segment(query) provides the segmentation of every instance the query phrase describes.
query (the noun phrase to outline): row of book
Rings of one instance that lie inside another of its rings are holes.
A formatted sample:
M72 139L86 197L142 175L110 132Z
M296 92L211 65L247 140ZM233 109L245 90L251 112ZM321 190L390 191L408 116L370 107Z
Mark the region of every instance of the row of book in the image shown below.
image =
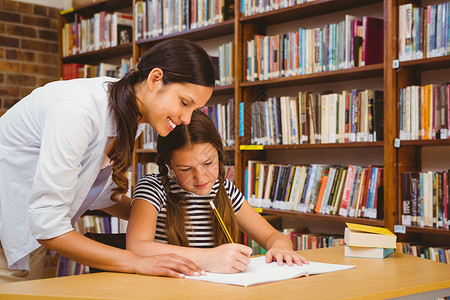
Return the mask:
M234 99L232 98L225 103L219 103L215 105L206 106L200 109L202 111L207 115L208 115L215 125L222 139L224 146L233 146L235 143L235 108Z
M315 1L316 0L262 0L258 1L254 0L242 0L241 3L241 13L245 16L249 16L270 11L276 10L297 5Z
M450 54L450 23L449 2L446 3L430 4L423 7L412 3L400 5L398 14L399 18L399 36L398 40L399 52L399 60L403 61L433 57L441 56Z
M361 18L345 14L345 19L339 23L326 25L321 28L314 28L308 29L300 28L296 31L283 34L278 34L271 36L255 35L253 39L246 42L246 77L247 81L265 80L276 78L330 71L380 63L383 61L383 19L364 16Z
M145 39L162 35L166 35L186 30L198 28L222 22L233 17L234 1L228 0L148 0L144 1L138 1L135 3L134 10L136 16L135 21L135 40Z
M437 172L429 171L427 172L405 172L401 174L401 181L402 221L402 225L414 225L423 227L450 228L450 220L449 216L450 210L449 191L449 171Z
M90 213L82 216L74 225L75 230L83 235L88 232L97 233L104 233L113 234L122 233L126 233L126 230L128 221L126 220L120 219L114 216L106 215L102 213L98 215Z
M128 72L132 65L132 58L122 58L120 64L114 64L102 62L97 65L82 64L78 63L73 63L63 64L63 80L66 80L78 78L88 78L105 76L117 78L121 78Z
M257 207L296 211L305 213L310 212L332 215L338 215L348 217L382 218L383 206L383 168L376 166L365 167L353 165L347 167L318 164L313 164L309 166L274 164L262 161L249 160L245 173L246 186L245 195L251 205Z
M279 97L272 97L252 103L250 111L251 133L251 143L264 145L287 144L302 144L307 143L314 144L360 142L374 142L383 140L383 92L374 90L354 90L338 93L323 93L299 92L298 97L283 96Z
M111 13L104 11L94 13L94 17L86 17L79 14L75 13L73 22L69 22L65 23L62 32L62 53L63 57L94 51L102 49L130 43L132 42L133 26L133 15L121 12L115 12Z
M401 253L407 254L439 262L450 264L450 248L419 245L406 242L397 242L397 250Z
M442 83L440 84L432 84L421 86L415 85L400 89L399 102L399 127L401 140L418 140L445 139L449 138L448 131L448 126L450 119L450 83Z
M219 63L219 80L218 85L222 86L234 84L235 72L234 64L235 56L235 46L234 42L230 42L220 45L218 51Z
M74 225L74 229L78 232L83 235L88 232L97 233L106 233L111 234L126 233L126 229L128 222L127 220L120 219L116 217L102 214L98 215L92 214L84 214ZM58 277L83 274L89 273L89 267L71 260L61 254L59 256L56 268L56 276Z
M329 235L323 234L306 233L303 231L293 228L287 228L280 231L284 234L288 236L291 240L293 244L293 250L304 250L324 248L340 246L344 246L344 240L342 236ZM245 234L243 244L248 246L252 248L252 255L264 255L266 252L266 250L249 237Z

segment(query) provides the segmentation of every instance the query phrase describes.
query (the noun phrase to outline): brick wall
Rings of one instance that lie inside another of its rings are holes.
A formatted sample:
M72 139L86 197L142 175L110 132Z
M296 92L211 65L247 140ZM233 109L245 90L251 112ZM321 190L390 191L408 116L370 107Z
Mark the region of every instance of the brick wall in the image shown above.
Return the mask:
M8 0L0 0L0 117L3 111L11 107L18 101L30 93L33 89L46 83L58 79L58 20L59 10L54 8Z

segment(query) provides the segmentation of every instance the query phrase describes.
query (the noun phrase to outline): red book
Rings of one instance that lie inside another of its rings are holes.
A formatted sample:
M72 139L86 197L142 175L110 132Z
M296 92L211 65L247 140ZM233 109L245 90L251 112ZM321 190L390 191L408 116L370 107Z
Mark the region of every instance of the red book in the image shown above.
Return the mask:
M384 31L383 32L384 20L376 18L371 17L365 16L363 18L363 30L362 49L362 53L361 66L373 64L382 63L383 59Z
M348 168L347 175L345 180L343 193L341 203L339 210L339 215L344 216L344 217L348 216L348 210L349 202L351 198L351 193L353 190L353 188L357 172L357 171L359 167L353 165L349 165Z
M320 210L322 202L325 189L327 184L328 178L328 176L321 176L321 184L320 188L316 205L314 210L316 213L320 213Z

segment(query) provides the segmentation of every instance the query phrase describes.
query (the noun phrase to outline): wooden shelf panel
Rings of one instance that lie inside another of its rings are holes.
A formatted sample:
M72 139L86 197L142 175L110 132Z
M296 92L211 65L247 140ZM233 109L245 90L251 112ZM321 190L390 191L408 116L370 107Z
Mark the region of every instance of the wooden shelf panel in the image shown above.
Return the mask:
M250 16L243 16L239 18L239 22L252 22L260 24L264 24L267 26L283 23L296 20L303 18L308 18L324 14L325 13L331 13L373 4L384 2L380 0L366 0L362 1L358 0L318 0L316 1L297 5L273 11L257 14Z
M233 94L234 97L234 85L227 85L225 86L216 86L214 87L214 91L212 97L216 96L221 95Z
M70 56L62 58L62 63L65 64L72 63L93 64L97 64L101 61L105 60L105 58L126 57L124 56L131 57L132 55L132 43L128 43L130 44L121 45L114 47L107 48L75 55Z
M349 222L368 225L377 226L384 226L384 220L374 219L358 218L329 215L322 214L308 213L304 213L292 211L272 209L265 209L265 208L261 210L263 214L267 214L283 216L289 216L296 217L304 219L314 219L332 221L345 223L343 222Z
M450 230L448 229L436 228L430 227L410 226L406 226L406 232L409 233L416 233L431 234L444 235L450 237Z
M383 76L383 64L375 64L366 66L346 69L333 71L329 71L310 74L278 78L274 79L248 82L243 82L239 85L242 87L253 87L257 86L270 87L280 87L291 86L297 84L312 84L342 81L355 80Z
M384 142L380 141L381 142L365 142L343 143L319 144L310 144L288 145L263 145L265 146L253 145L240 145L244 146L244 150L241 147L241 151L262 150L284 150L307 149L322 149L345 148L379 148L384 146ZM246 149L245 150L245 146L247 146L251 149ZM255 149L255 148L259 148L260 149ZM256 147L255 146L260 146Z
M190 40L195 41L207 39L225 35L234 34L234 19L230 19L220 23L214 24L207 26L194 29L191 29L180 32L150 38L146 39L142 39L135 42L137 46L141 47L145 51L158 42L172 38L181 38Z
M450 139L437 139L433 140L402 140L400 143L401 146L445 146L449 146L450 144Z
M450 55L445 55L447 56L442 56L438 57L428 58L413 60L400 62L399 64L400 68L413 68L417 71L438 70L436 69L450 68Z

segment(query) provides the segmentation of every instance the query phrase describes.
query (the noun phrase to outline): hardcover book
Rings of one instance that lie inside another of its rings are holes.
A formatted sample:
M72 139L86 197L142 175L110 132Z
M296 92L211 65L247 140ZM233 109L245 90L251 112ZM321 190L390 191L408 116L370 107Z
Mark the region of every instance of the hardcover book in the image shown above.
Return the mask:
M381 258L381 259L386 257L394 252L394 249L390 248L368 247L359 247L345 246L344 253L345 257L351 257L372 258Z
M397 236L387 229L380 227L365 225L350 223L346 223L347 227L345 229L344 236L344 240L346 244L350 246L365 247L372 247L389 248L396 249L396 244Z

